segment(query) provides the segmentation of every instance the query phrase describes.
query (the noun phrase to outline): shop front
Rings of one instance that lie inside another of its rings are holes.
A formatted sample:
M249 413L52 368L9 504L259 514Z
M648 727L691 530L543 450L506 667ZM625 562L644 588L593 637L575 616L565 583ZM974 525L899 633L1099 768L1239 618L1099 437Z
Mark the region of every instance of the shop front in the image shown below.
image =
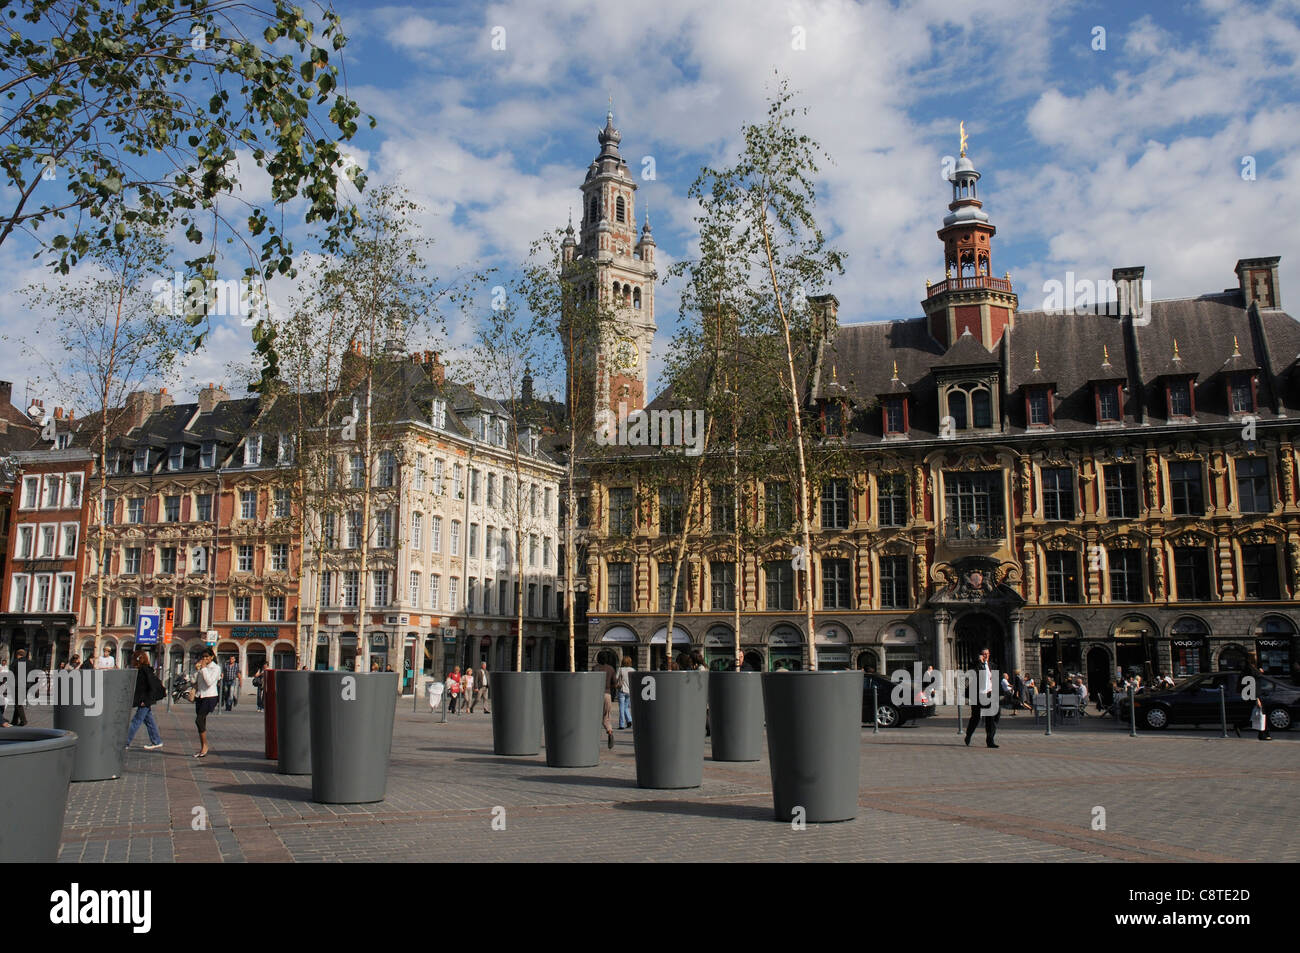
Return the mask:
M1194 617L1182 617L1174 622L1170 629L1170 644L1171 674L1175 679L1199 674L1210 670L1210 664L1208 642L1210 633L1204 622Z
M1116 665L1123 677L1141 675L1144 682L1149 682L1156 662L1154 639L1157 629L1152 621L1143 616L1131 615L1123 618L1116 626L1113 633L1116 653Z
M797 671L803 669L803 637L801 631L789 624L782 624L773 629L768 638L768 671L775 671L783 669Z
M823 671L847 671L850 667L850 633L841 625L831 623L822 626L816 635L815 644L817 668Z
M1270 616L1265 618L1257 629L1255 642L1258 665L1262 673L1293 681L1297 674L1296 661L1293 653L1296 637L1296 626L1290 620L1280 616Z
M650 648L650 670L665 670L667 666L667 626L661 626L652 636ZM685 651L689 652L691 648L691 639L689 634L683 627L674 625L672 645L674 657Z
M634 667L641 664L638 657L638 638L636 634L631 628L621 625L613 625L601 635L598 649L605 649L612 650L617 656L620 661L625 657L630 657Z
M1057 616L1049 618L1037 631L1041 675L1052 677L1059 686L1065 678L1083 673L1083 665L1080 640L1081 635L1079 627L1072 619L1062 616Z
M706 664L710 671L732 671L735 667L735 640L731 626L716 624L709 628L705 636L704 651Z
M898 670L912 671L915 664L928 662L923 656L920 634L914 627L898 619L883 628L880 634L880 639L885 656L883 673L887 675Z

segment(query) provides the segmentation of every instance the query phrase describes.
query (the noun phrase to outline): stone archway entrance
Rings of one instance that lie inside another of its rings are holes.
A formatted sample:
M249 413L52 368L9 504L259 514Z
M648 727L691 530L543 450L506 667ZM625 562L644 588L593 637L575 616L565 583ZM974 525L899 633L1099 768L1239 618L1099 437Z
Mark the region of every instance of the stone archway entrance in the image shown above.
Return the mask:
M958 670L969 671L978 668L980 651L986 647L990 649L991 666L999 671L1006 671L1005 662L1007 658L1005 630L1001 622L989 614L979 612L966 615L956 621L955 638L956 651L955 666Z

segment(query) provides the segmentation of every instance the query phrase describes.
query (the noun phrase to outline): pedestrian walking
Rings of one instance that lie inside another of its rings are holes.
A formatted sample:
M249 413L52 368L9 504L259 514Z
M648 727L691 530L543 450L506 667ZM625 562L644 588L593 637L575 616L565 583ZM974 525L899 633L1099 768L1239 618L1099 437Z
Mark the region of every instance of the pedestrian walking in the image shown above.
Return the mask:
M146 750L156 750L163 747L161 736L152 711L152 705L164 698L166 694L166 690L153 668L147 652L137 650L132 658L132 663L137 671L137 678L133 701L134 712L129 726L126 747L130 748L133 737L142 723L147 731L150 743L145 746Z
M10 727L10 723L5 717L5 710L10 703L9 694L13 681L9 674L9 659L7 653L7 646L0 645L0 727Z
M222 680L221 670L216 661L214 652L209 648L201 653L196 670L194 699L196 718L195 723L199 735L200 751L193 756L197 758L205 758L209 752L207 737L207 716L217 708L219 684Z
M266 674L266 665L261 665L253 679L253 683L256 690L256 708L258 712L264 711L264 698Z
M449 697L449 711L453 714L458 714L457 703L461 690L461 676L459 666L454 666L452 671L447 677L447 690Z
M980 721L984 720L987 748L998 748L995 739L1000 712L997 706L995 676L990 663L990 650L985 648L980 653L977 668L977 698L971 703L971 714L965 733L965 744L969 746L974 732Z
M592 670L602 672L605 676L605 680L602 709L602 729L607 735L607 745L611 750L614 745L614 738L610 720L613 704L612 699L617 687L617 673L605 660L608 656L604 653L597 657L599 660Z
M22 727L28 724L24 704L27 687L26 683L28 654L26 649L18 649L15 653L12 668L13 676L11 680L14 687L14 705L13 716L9 723L14 727Z
M634 670L631 658L625 655L617 674L617 694L619 710L619 726L620 730L626 729L632 726L630 699L630 677Z
M472 713L473 709L474 693L474 671L471 664L463 674L461 680L461 686L462 708L466 713Z
M240 679L238 661L237 656L230 656L221 668L222 695L225 711L230 712L237 703L237 694L238 688L237 684Z
M470 712L473 713L474 707L481 703L484 714L490 713L487 707L488 699L488 673L486 662L481 662L479 671L474 681L474 695L470 705Z

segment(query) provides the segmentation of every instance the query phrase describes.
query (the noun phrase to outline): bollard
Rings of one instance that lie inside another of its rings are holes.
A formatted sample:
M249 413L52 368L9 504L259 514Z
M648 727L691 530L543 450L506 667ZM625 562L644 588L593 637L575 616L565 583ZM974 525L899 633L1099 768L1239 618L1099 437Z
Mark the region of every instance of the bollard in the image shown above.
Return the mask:
M1128 688L1130 707L1130 737L1137 737L1136 726L1136 714L1134 692L1134 688L1131 683Z
M1049 687L1046 691L1046 726L1045 735L1050 736L1052 733L1052 717L1053 701L1052 692Z
M1219 689L1220 699L1221 727L1222 731L1221 737L1228 738L1226 716L1226 688L1221 685Z
M956 689L956 727L958 735L964 735L961 714L961 702L962 694L965 689L964 681L959 674L954 682Z
M874 680L872 684L873 708L873 726L872 731L873 735L879 733L878 706L878 694L877 687Z

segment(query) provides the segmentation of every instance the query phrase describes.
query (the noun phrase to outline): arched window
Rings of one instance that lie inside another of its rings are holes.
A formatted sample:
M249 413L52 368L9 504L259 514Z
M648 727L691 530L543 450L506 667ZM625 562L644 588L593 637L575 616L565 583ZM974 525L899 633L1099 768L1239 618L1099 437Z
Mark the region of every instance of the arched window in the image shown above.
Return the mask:
M636 287L633 291L633 305L634 309L641 309L642 306L641 301L641 289Z
M953 429L958 430L965 430L968 426L968 408L966 391L954 388L948 391L948 414L953 418Z
M971 396L972 408L972 420L974 428L987 428L992 427L992 419L991 396L987 390L982 389L973 392Z
M590 203L590 207L589 220L594 223L599 219L599 198L594 196L593 196Z
M616 200L616 220L621 223L625 221L625 199L620 195Z

